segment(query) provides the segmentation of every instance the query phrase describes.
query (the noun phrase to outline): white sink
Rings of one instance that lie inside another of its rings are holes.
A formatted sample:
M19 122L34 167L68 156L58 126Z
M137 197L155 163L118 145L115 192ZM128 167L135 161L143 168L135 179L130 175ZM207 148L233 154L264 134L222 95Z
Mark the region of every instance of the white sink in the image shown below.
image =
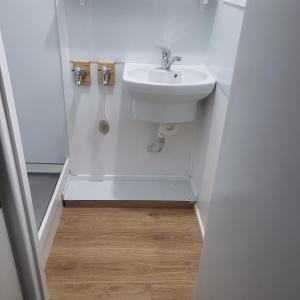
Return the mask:
M173 65L170 71L162 70L159 65L143 64L137 64L127 63L124 68L123 79L129 93L133 98L133 114L136 119L152 122L163 123L173 123L188 122L194 120L196 111L196 107L197 101L204 99L211 93L215 85L215 80L204 66Z

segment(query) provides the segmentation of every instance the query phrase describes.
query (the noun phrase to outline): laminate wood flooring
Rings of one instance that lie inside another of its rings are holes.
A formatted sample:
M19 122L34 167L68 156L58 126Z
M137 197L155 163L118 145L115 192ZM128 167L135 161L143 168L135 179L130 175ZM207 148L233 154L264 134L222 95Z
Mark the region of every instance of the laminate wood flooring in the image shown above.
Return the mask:
M202 243L196 218L193 209L150 208L64 208L61 221L47 265L46 271L50 300L188 300L192 300L197 276Z

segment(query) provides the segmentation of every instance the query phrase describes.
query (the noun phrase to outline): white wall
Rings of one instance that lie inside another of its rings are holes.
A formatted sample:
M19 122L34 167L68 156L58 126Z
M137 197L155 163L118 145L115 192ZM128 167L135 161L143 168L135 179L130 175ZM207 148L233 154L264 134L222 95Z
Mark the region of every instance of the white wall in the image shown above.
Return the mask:
M196 138L193 147L193 154L191 164L192 184L197 197L197 204L204 231L206 226L209 207L210 205L216 170L223 133L225 119L227 111L228 99L218 85L215 92L202 103L198 107L198 120L195 134Z
M11 77L25 155L27 162L52 163L61 163L65 161L67 149L67 142L65 125L64 102L57 30L55 15L54 0L30 0L26 1L10 0L0 2L0 29L2 33Z
M72 163L72 174L78 174L101 175L109 174L118 175L165 175L188 176L193 129L193 123L187 123L180 128L178 134L167 138L166 147L161 153L151 153L147 152L146 148L154 139L159 125L150 123L134 120L132 116L132 100L124 89L122 82L122 78L123 66L118 66L117 71L116 86L112 89L105 90L94 85L89 88L74 88L74 96L68 110L71 122L70 145L70 155ZM104 102L106 102L106 112L107 118L110 123L110 133L106 136L101 135L98 129L99 121L103 118ZM93 80L95 81L96 68L93 69ZM69 83L73 88L73 83Z
M300 248L299 230L300 194L300 127L299 116L300 112L299 57L300 49L299 20L300 2L293 0L278 1L270 0L253 0L248 2L245 15L236 64L224 133L207 227L207 233L201 260L198 300L237 300L270 299L274 300L289 299L300 299L299 280L300 262L299 258Z
M218 0L213 26L210 39L207 58L206 62L207 66L212 73L227 96L229 96L234 68L235 61L243 18L244 12L244 5L241 6L237 5L231 5L229 0L226 2L223 0ZM236 3L244 3L247 1L233 1Z
M192 182L194 190L198 198L197 205L204 231L206 226L209 208L211 200L219 154L222 138L232 78L244 12L243 7L226 3L222 0L218 0L215 4L216 11L212 28L211 36L207 54L206 63L208 68L218 81L214 94L209 97L204 102L199 104L197 117L198 119L195 135L191 165Z
M73 174L103 175L107 174L120 175L149 175L190 176L189 170L192 148L194 123L183 124L177 135L167 138L166 147L161 153L148 153L146 149L155 136L158 125L134 120L132 116L132 100L124 88L122 81L123 66L118 64L117 69L116 86L112 89L97 86L95 65L92 65L92 79L93 83L91 87L75 87L72 81L68 60L76 58L90 60L113 59L122 61L160 63L161 53L152 46L158 41L165 42L171 46L174 54L182 55L184 63L203 63L210 29L211 11L210 7L203 11L197 9L198 1L191 0L185 1L176 0L171 4L163 0L147 1L114 1L88 1L86 6L80 6L78 1L64 0L66 23L60 22L64 62L65 82L67 89L66 105L68 120L68 128L70 140L70 154ZM103 136L99 133L98 128L99 121L103 118L104 104L106 102L106 113L111 127L109 135ZM62 18L63 1L58 1L58 14Z
M63 0L65 5L71 58L83 58L91 60L108 59L130 62L160 63L161 54L159 49L154 48L154 44L161 42L171 46L173 54L182 56L182 63L192 64L203 63L206 53L210 31L210 24L212 12L212 2L203 10L199 8L199 0L146 0L110 1L88 0L85 6L80 6L79 1Z

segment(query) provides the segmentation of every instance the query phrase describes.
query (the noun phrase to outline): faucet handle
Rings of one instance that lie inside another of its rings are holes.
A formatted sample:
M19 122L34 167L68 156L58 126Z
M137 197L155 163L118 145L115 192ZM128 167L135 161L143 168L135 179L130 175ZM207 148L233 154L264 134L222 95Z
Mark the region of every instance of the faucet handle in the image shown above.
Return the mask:
M102 73L109 72L112 70L111 68L106 66L101 66L103 67L98 67L98 72L104 72Z
M109 83L111 76L112 68L104 65L103 66L99 66L98 68L98 72L101 72L101 77L99 78L98 76L99 80L99 83L102 83L103 86L108 86L109 84ZM100 78L102 78L102 82L101 80Z
M166 46L168 45L159 44L155 44L154 46L162 50L169 50L170 51L171 50L170 47Z
M171 49L170 47L157 44L154 45L154 46L160 49L162 52L163 57L167 56L168 57L172 56L171 55Z

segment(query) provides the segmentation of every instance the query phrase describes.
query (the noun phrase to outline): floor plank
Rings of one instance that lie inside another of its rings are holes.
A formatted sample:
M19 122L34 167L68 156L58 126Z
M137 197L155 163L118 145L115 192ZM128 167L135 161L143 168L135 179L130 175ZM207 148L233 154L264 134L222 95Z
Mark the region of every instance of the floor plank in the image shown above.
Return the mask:
M193 284L152 284L151 287L151 300L193 300L195 289L195 285Z
M182 288L174 294L183 296L182 300L189 299L189 290L193 290L193 285L196 281L201 247L201 239L193 209L133 208L64 208L63 215L61 221L47 265L46 274L49 285L51 300L86 299L142 299L156 299L167 300L172 299L172 289L176 290L175 285ZM84 285L77 293L77 286ZM125 296L120 297L120 293ZM161 299L157 296L161 294Z
M86 283L69 283L49 282L48 286L49 290L49 295L51 300L68 300L66 299L75 300L121 300L151 300L150 285L145 285L129 284L125 285L113 284Z

